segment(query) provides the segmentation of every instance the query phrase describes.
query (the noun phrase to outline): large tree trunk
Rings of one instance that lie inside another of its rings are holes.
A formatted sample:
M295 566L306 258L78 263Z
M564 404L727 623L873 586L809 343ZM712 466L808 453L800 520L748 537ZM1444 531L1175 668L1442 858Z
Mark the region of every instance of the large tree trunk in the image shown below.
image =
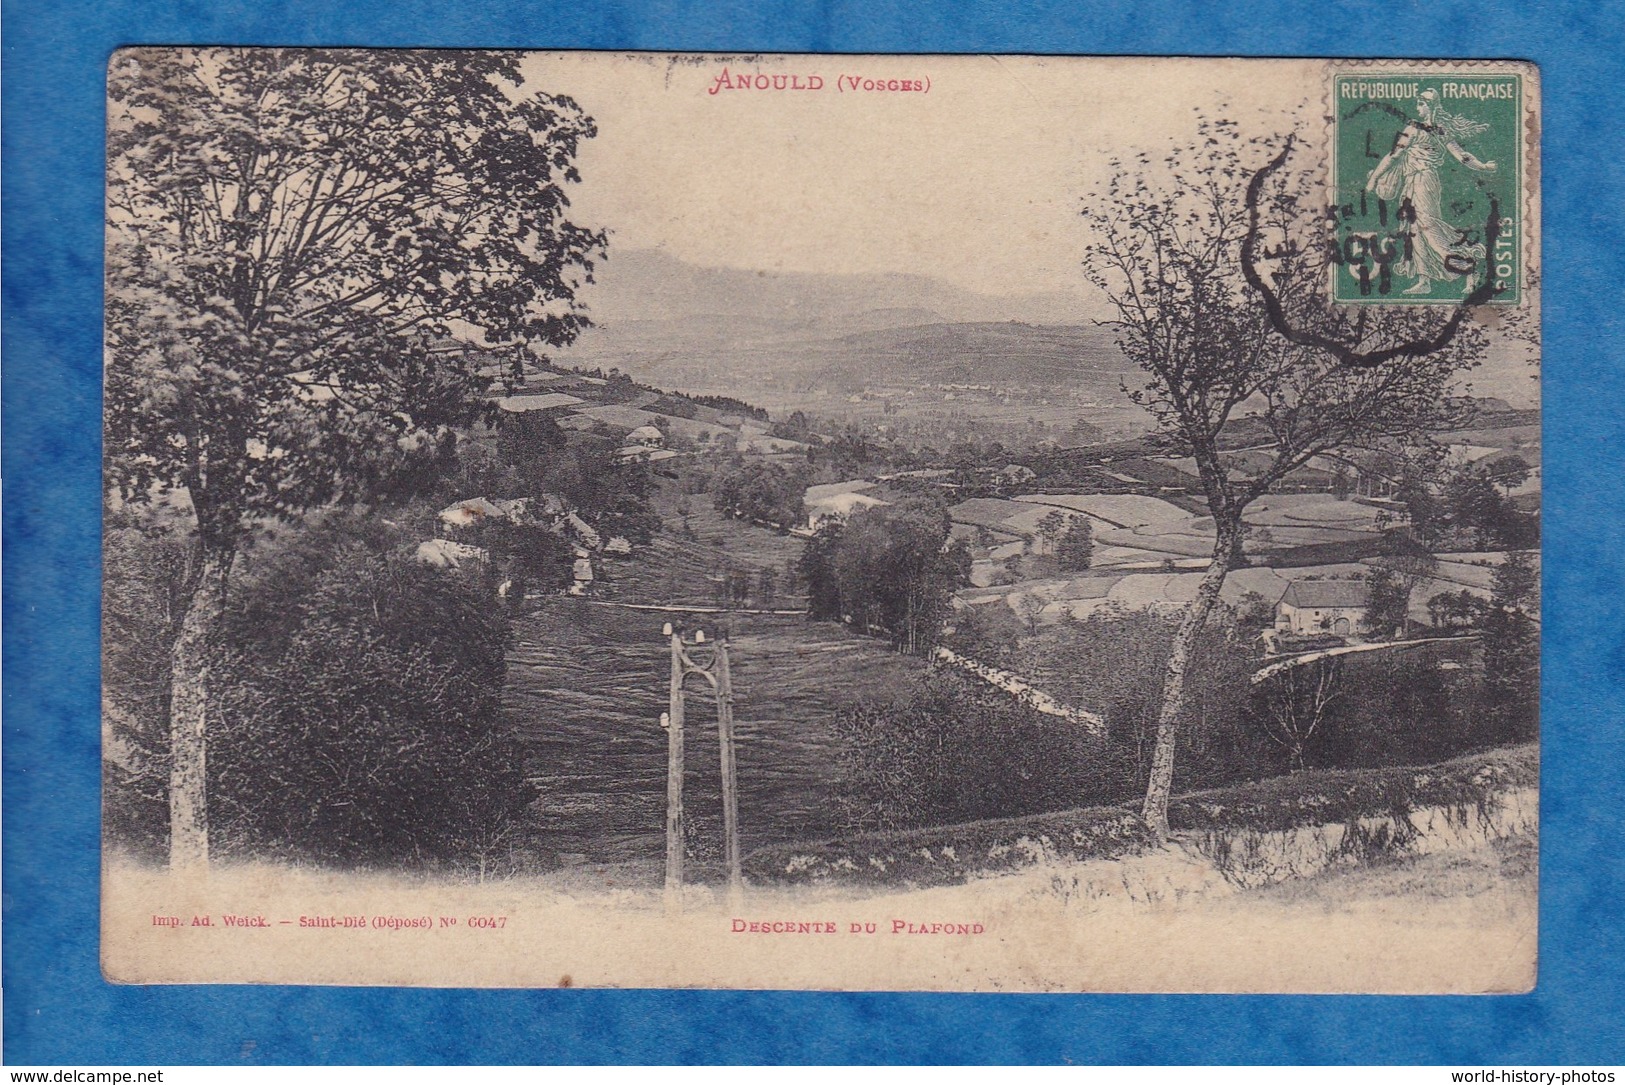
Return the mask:
M1239 526L1220 523L1211 563L1201 581L1194 599L1177 630L1167 665L1151 769L1142 815L1160 841L1168 836L1168 806L1172 786L1178 722L1187 702L1186 675L1197 638L1219 596L1224 580L1239 549Z
M177 872L206 870L209 859L206 772L206 725L208 713L210 668L214 650L214 638L223 612L225 588L234 553L230 547L204 542L199 545L198 567L191 594L171 656L170 734L171 738L170 805L170 870Z

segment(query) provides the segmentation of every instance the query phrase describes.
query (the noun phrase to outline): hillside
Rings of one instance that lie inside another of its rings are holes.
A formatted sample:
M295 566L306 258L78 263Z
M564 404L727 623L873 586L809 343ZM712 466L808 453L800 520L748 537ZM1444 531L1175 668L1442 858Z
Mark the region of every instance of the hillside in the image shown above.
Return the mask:
M697 266L654 250L616 249L595 269L595 280L583 294L595 323L617 335L627 321L680 321L709 317L780 325L786 333L814 331L828 334L850 329L854 314L891 312L896 326L939 321L954 323L1012 320L1038 324L1080 323L1097 314L1084 308L1081 293L972 292L926 275L889 273L836 275Z

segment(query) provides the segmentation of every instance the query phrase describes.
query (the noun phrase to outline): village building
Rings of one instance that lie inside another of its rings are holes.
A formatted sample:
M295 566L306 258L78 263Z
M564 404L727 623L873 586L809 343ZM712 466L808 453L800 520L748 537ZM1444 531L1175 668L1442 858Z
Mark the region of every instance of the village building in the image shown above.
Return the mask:
M446 507L438 512L438 520L443 529L468 529L489 521L510 519L510 511L498 503L481 496L460 501Z
M581 545L594 550L601 548L602 542L600 534L573 511L566 514L566 520L571 531L575 534Z
M1327 633L1339 636L1357 635L1366 632L1366 615L1369 602L1369 587L1364 580L1299 580L1291 582L1278 605L1275 625L1276 631L1308 636Z
M571 595L584 595L591 587L594 580L594 571L591 558L586 551L578 548L575 552L576 556L573 565L573 580L568 590Z
M643 425L634 429L628 434L626 439L629 445L634 445L652 449L664 448L665 442L665 436L660 429L652 425Z
M461 568L471 565L482 565L489 560L489 553L481 548L448 539L433 539L420 543L415 552L416 560L425 565L442 568Z
M1008 485L1015 485L1029 483L1036 479L1036 473L1029 467L1019 464L1009 464L998 471L997 477L1001 483Z

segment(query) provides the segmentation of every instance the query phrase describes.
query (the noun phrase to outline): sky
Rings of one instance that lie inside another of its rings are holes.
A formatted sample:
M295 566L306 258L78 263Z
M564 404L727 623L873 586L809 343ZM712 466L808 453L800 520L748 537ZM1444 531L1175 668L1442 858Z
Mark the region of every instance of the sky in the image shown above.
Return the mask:
M1193 133L1196 108L1281 124L1286 114L1325 95L1321 65L1298 61L1092 59L1020 57L777 57L743 58L576 53L529 55L524 64L528 86L572 96L596 119L600 134L578 156L584 182L571 194L578 222L610 228L613 246L656 249L691 263L778 272L911 272L931 275L982 293L1090 292L1078 266L1087 237L1078 209L1113 154L1162 148ZM726 70L728 76L776 74L822 79L820 90L713 89ZM840 77L930 82L925 91L855 91Z

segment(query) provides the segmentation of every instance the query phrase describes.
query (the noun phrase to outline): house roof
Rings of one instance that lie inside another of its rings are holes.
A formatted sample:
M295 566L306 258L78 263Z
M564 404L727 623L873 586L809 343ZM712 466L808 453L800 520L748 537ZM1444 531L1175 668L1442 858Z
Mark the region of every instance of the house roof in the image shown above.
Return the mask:
M663 439L663 434L658 428L652 425L644 425L636 428L629 433L628 437L632 439Z
M868 508L888 505L889 502L861 493L842 493L805 501L806 506L812 515L825 514L849 515L858 508Z
M1366 582L1357 580L1339 580L1309 581L1301 580L1291 582L1281 600L1282 604L1300 608L1362 608L1368 605L1369 588Z
M503 519L508 517L509 510L481 496L460 501L446 507L438 513L439 519L448 523L464 525L486 518Z
M818 485L808 487L804 494L804 501L809 504L823 499L842 494L860 492L874 488L876 483L862 479Z

